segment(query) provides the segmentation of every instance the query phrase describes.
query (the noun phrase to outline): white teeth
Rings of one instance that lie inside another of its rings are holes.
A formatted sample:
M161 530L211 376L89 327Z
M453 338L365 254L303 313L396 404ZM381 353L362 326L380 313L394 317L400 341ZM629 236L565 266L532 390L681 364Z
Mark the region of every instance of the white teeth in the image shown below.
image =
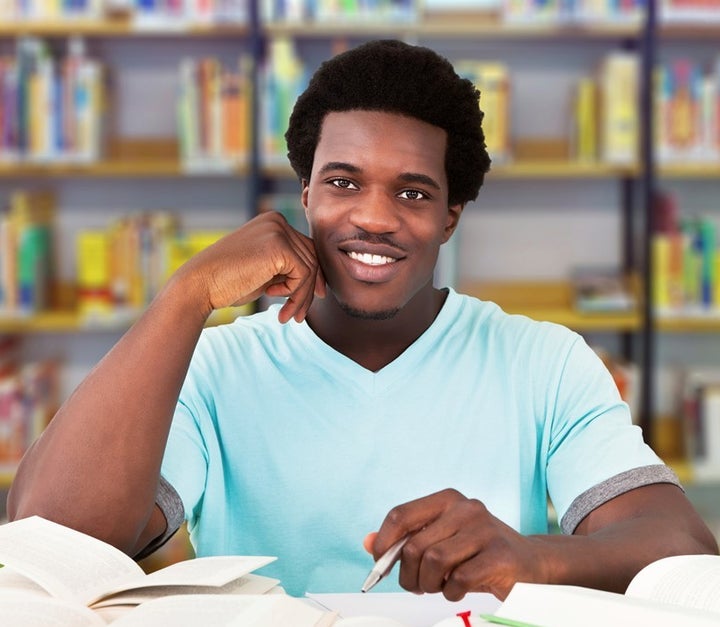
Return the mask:
M393 263L397 260L387 256L365 253L349 252L348 255L353 259L365 264L375 266Z

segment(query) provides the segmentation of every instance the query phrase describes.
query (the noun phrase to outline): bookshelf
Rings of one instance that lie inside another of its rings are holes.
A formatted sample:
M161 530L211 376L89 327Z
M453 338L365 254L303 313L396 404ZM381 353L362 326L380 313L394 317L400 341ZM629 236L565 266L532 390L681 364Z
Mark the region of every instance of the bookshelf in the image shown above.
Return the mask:
M248 27L244 25L191 25L181 28L146 27L138 28L130 19L114 18L112 19L96 19L32 20L0 23L0 37L14 38L24 36L55 37L66 37L72 35L79 35L87 37L153 38L162 37L190 37L209 38L219 36L226 36L244 37L248 35Z
M166 57L170 46L188 47L194 54L220 46L224 52L242 49L258 55L269 42L282 36L294 40L311 65L326 55L337 40L350 43L376 37L396 37L437 47L451 59L465 54L486 55L497 49L500 56L508 54L530 71L549 69L564 63L568 54L597 59L606 50L640 47L643 30L641 23L555 26L544 24L509 24L487 16L434 16L432 20L409 23L278 23L223 26L192 26L185 28L137 27L128 19L89 20L61 22L51 20L0 25L0 45L26 35L56 39L79 35L101 45L107 40L118 57L138 47L146 51L149 65L153 65L152 51L161 47ZM222 170L188 171L180 158L177 138L139 135L112 137L103 159L89 164L0 163L0 190L8 189L20 179L23 185L40 182L59 187L72 197L84 189L107 185L110 191L141 182L188 188L190 184L200 186L210 194L219 181L230 185L224 199L254 207L259 191L296 190L294 175L288 166L260 164L257 153L233 168ZM638 236L635 224L646 209L637 199L639 182L646 169L642 162L622 165L571 160L566 146L552 146L553 159L537 156L549 154L545 138L515 137L516 160L494 165L476 207L468 208L470 222L482 221L486 194L495 202L498 195L512 196L518 189L525 203L529 196L522 191L538 181L545 190L586 190L620 216L616 221L623 234L618 237L617 256L623 265L631 265ZM478 277L460 276L459 289L497 302L509 311L563 324L584 333L621 336L629 352L637 352L634 341L647 325L642 309L622 314L580 314L572 307L571 286L566 280L514 277ZM80 335L108 335L111 340L126 329L132 319L110 320L105 324L89 323L72 306L27 317L0 317L0 334L21 335L30 339L52 335L65 335L70 344ZM714 333L720 330L720 320L691 317L657 319L654 331L671 334L692 333ZM719 164L663 165L657 175L667 179L711 181L720 174ZM720 33L719 28L662 27L659 36L673 42L697 36L711 43ZM543 48L537 60L521 58L537 44ZM239 223L246 216L228 207L229 221Z
M116 139L111 140L102 159L89 163L56 163L0 162L0 178L37 177L55 178L60 177L122 177L126 178L208 176L245 177L248 173L248 166L244 162L226 169L190 169L180 160L178 142L175 138L150 138Z

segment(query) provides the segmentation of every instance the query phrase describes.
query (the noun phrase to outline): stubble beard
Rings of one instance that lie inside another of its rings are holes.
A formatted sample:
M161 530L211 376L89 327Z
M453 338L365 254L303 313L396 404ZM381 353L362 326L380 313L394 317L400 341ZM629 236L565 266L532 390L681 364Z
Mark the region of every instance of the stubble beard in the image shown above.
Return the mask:
M357 319L366 320L372 320L379 321L393 319L401 309L398 307L390 309L375 311L370 311L356 308L351 306L344 302L338 302L343 312L349 316Z

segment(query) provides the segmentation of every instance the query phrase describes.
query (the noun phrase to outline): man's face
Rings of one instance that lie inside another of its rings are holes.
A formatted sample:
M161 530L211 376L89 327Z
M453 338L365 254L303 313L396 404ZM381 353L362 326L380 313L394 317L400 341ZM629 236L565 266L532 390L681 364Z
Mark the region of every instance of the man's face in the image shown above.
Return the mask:
M344 310L360 317L381 319L391 317L421 290L432 291L432 277L440 245L450 237L457 223L461 210L460 206L448 207L448 191L444 164L446 145L445 130L415 119L389 113L369 111L331 112L325 117L315 153L311 179L303 188L302 199L320 262L331 292Z

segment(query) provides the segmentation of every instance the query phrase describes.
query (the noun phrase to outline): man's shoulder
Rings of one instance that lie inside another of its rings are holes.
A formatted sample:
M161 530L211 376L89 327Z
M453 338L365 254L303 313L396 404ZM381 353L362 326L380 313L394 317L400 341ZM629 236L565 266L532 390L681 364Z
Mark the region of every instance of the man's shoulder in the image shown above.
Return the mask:
M281 337L292 331L292 324L282 324L278 321L277 314L278 306L274 306L265 310L238 317L234 321L224 324L206 327L202 332L196 348L196 353L208 352L212 353L217 351L220 347L229 347L242 344L245 351L252 350L253 345L258 347L277 343Z
M565 338L572 340L577 337L577 333L562 325L554 322L532 318L526 315L507 311L498 304L492 301L479 299L478 297L454 291L453 296L454 306L458 316L463 318L466 322L481 326L489 332L508 334L527 334L533 337L542 337L549 336L555 339Z

